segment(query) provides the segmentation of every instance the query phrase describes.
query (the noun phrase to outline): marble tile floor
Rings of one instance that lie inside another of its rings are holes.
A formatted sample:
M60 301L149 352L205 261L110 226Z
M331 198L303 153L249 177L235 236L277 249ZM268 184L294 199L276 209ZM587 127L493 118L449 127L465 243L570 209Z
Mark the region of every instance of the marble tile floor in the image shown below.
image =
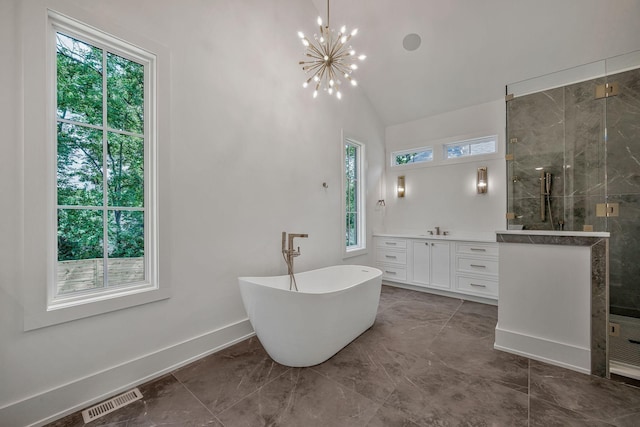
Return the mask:
M289 368L272 362L256 338L249 339L184 367L139 387L145 398L88 424L92 426L126 427L141 426L284 426L307 427L371 426L636 426L640 425L640 389L622 382L597 378L494 350L494 329L497 319L497 307L387 286L383 286L378 315L374 325L330 360L310 368ZM79 412L48 425L56 427L84 426Z

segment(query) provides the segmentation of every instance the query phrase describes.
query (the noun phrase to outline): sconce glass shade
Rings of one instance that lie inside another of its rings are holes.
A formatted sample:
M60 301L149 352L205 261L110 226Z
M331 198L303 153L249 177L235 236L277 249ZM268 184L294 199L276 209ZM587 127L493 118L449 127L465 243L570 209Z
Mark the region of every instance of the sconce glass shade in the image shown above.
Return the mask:
M483 194L487 193L488 187L488 180L487 167L481 167L477 169L477 193L479 194Z
M397 198L401 198L405 197L405 176L398 176L397 183Z

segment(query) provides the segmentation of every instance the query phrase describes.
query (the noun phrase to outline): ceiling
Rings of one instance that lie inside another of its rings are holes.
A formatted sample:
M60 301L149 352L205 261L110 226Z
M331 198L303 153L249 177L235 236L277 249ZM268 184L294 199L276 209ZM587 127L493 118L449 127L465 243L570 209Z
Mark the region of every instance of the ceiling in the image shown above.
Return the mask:
M386 126L398 124L498 99L504 96L506 84L542 75L640 49L640 0L454 0L332 0L330 4L331 27L338 28L345 23L349 29L356 27L360 30L350 42L358 54L365 53L367 58L354 73L360 89L366 94ZM422 39L421 45L415 52L403 49L403 38L410 33L417 33ZM322 18L326 20L327 0L312 0ZM309 17L310 27L315 23L315 17Z

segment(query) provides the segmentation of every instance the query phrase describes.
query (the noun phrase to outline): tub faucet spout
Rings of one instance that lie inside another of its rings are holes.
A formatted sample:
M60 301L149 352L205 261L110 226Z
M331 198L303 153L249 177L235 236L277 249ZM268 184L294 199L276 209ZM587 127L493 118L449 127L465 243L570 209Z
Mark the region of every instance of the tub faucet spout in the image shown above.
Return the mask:
M288 268L288 273L290 277L290 290L296 289L294 290L298 291L297 286L295 279L293 265L294 258L301 254L299 246L296 251L293 244L293 238L308 238L308 234L301 234L289 233L287 239L287 233L282 231L282 253Z

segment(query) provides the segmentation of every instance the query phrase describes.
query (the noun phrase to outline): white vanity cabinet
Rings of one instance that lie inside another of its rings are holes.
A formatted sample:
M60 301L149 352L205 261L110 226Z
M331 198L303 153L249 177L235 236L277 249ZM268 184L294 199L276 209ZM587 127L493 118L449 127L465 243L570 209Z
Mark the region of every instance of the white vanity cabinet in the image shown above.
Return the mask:
M413 254L412 271L413 273L412 282L417 285L449 290L451 287L451 269L450 242L446 241L435 241L413 240Z
M430 238L426 236L417 236L376 235L375 239L375 257L376 267L383 271L383 280L390 281L408 288L419 290L423 289L438 294L484 302L495 303L498 298L498 244L488 240L481 241L461 240L448 236L443 238Z
M375 254L376 258L376 265L383 273L383 279L394 281L399 281L403 282L407 280L407 240L395 238L383 238L379 237L375 238L376 246Z
M455 290L462 293L495 299L498 299L498 247L497 243L456 242L456 253Z

